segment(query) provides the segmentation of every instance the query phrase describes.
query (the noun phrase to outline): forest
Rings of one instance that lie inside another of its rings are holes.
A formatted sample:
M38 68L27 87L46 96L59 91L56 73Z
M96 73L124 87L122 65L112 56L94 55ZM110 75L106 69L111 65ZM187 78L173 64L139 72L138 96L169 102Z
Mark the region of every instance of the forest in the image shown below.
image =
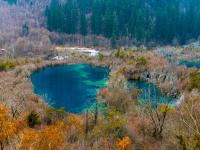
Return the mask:
M107 38L112 39L113 45L116 40L125 37L129 39L133 39L140 43L155 42L165 44L184 44L189 41L194 39L198 39L200 32L199 28L200 24L200 13L199 9L200 5L200 1L196 0L152 0L105 0L71 0L60 2L57 0L52 0L50 5L46 8L47 24L49 30L54 31L61 32L69 34L79 34L84 35L90 34L101 35Z

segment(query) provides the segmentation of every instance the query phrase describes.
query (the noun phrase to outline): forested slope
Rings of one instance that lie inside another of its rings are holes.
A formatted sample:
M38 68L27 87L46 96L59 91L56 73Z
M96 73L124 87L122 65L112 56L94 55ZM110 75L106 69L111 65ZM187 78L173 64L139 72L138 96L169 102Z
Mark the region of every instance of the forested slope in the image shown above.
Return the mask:
M189 42L198 40L200 33L199 27L200 25L200 0L144 0L41 0L0 0L0 48L8 49L14 55L19 55L31 53L39 53L44 50L50 49L50 45L61 45L84 46L89 47L93 46L109 48L112 47L114 48L124 46L129 47L143 45L151 46L164 45L171 45L186 44Z
M197 39L200 33L199 27L200 25L200 1L196 0L153 0L84 0L69 0L63 2L59 2L59 0L52 0L50 6L46 10L47 21L48 29L51 31L63 32L68 34L72 34L79 33L83 35L92 34L99 35L103 35L104 37L111 38L114 43L116 39L120 39L122 37L126 37L129 39L134 39L138 42L148 42L152 41L164 44L168 44L173 42L183 44L192 39Z
M33 54L40 54L47 50L49 50L51 43L50 44L49 34L48 30L45 28L46 24L46 19L44 15L44 11L48 2L48 0L40 1L41 0L36 0L32 2L28 3L30 1L22 0L18 0L16 4L13 0L9 0L9 3L5 2L7 1L0 0L0 49L5 49L9 52L8 53L14 56L19 56Z

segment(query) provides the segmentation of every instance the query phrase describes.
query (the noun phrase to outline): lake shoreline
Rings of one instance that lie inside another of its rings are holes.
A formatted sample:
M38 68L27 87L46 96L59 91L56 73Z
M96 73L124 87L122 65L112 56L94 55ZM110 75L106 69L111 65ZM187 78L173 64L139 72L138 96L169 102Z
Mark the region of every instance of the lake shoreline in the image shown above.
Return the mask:
M30 80L30 75L35 72L46 67L74 64L84 63L102 67L108 67L110 71L110 75L117 74L119 73L126 77L127 80L131 79L142 80L152 83L158 86L164 94L169 93L175 89L175 93L178 90L180 93L177 95L182 95L182 87L177 87L178 83L176 84L171 84L172 81L177 83L177 79L171 78L172 77L170 73L161 71L165 68L168 69L168 63L166 66L166 60L148 51L146 55L140 52L136 52L132 57L140 58L147 57L147 58L151 66L141 66L138 70L134 63L131 67L126 61L120 58L117 58L111 54L111 56L104 56L103 61L98 58L91 58L82 56L70 57L63 61L42 60L34 62L30 62L30 63L17 66L14 70L7 71L6 74L12 74L12 78L8 80L10 80L12 84L16 83L18 87L18 82L21 89L18 93L22 93L22 91L27 91L27 94L21 94L27 97L34 97L30 100L23 101L23 107L19 106L20 111L29 110L35 108L40 112L44 111L48 106L42 99L33 93L33 86ZM156 66L159 68L152 68L153 63L152 60L156 58L160 64ZM161 82L164 78L169 79L171 80L165 82ZM146 74L147 70L152 79L150 81L147 74ZM14 103L18 103L22 101L17 98ZM178 70L185 67L175 67L179 69ZM30 106L32 102L34 107ZM128 63L132 63L131 60ZM4 103L8 105L6 101ZM190 68L186 70L191 70ZM11 92L8 92L8 96L9 94ZM165 85L167 82L167 86ZM4 99L6 99L6 95ZM137 63L137 58L136 61Z

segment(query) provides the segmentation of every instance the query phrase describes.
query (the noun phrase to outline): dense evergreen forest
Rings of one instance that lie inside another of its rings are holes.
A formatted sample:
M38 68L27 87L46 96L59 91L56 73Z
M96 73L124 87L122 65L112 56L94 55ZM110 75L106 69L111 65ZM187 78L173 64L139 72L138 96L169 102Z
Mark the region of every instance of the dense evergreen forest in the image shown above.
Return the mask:
M16 4L17 0L6 0L8 3L12 4Z
M69 34L79 34L86 35L90 34L99 35L112 39L113 44L117 38L118 39L125 37L129 39L133 39L141 43L154 42L164 44L168 44L175 43L184 44L192 39L197 39L200 34L200 29L199 31L200 23L200 0L69 0L60 2L59 0L52 0L50 5L46 9L47 23L49 31L54 31L61 32Z

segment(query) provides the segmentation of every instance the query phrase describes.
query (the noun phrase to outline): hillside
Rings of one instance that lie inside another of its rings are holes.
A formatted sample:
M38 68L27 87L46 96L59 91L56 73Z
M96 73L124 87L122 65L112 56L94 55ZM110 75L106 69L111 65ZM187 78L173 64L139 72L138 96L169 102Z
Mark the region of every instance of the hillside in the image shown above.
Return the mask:
M200 21L199 22L200 16L199 10L200 2L197 0L179 0L171 1L161 0L157 1L153 0L114 0L87 0L89 1L81 0L69 0L60 4L58 0L52 0L50 6L46 9L47 23L48 29L51 31L63 32L69 34L76 34L76 33L84 35L90 34L101 35L112 40L112 46L115 46L116 42L124 38L133 42L138 43L145 43L152 42L166 44L184 44L190 40L197 39L200 33L199 31Z
M108 48L114 48L122 46L128 46L128 47L144 45L150 47L160 45L180 45L189 43L198 40L200 33L199 29L200 23L200 15L199 10L200 2L197 0L192 1L188 0L165 1L165 0L156 1L134 0L120 0L114 1L110 0L106 1L102 0L71 0L65 1L53 0L35 1L17 0L0 1L0 20L2 20L0 24L0 32L1 36L0 43L0 47L9 50L13 55L34 54L39 54L46 53L47 50L44 45L49 44L48 48L55 44L58 45L66 45L92 46ZM33 41L30 43L27 41Z
M45 6L44 5L40 3L36 3L36 2L32 5L27 4L27 1L19 1L18 4L9 4L6 2L1 0L0 3L0 49L4 49L8 50L11 55L16 56L22 56L26 55L26 56L34 54L41 54L45 51L51 46L51 42L48 35L48 30L45 29L45 18L43 14Z

